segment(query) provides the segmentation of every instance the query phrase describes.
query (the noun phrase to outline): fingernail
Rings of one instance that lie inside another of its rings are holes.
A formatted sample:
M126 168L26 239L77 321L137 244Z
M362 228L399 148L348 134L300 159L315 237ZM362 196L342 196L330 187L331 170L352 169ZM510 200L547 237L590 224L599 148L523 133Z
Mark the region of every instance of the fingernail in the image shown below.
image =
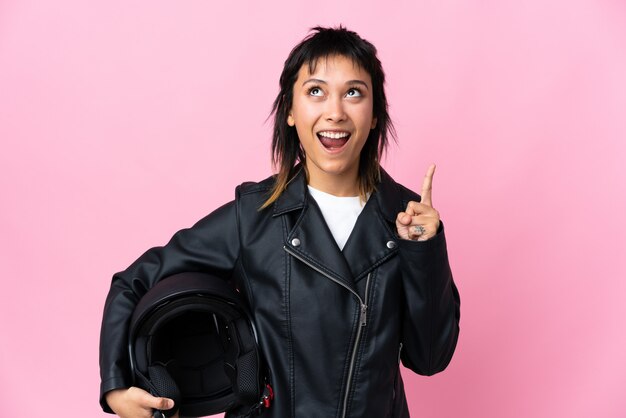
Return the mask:
M166 400L166 408L169 409L173 408L174 406L174 401L170 399Z

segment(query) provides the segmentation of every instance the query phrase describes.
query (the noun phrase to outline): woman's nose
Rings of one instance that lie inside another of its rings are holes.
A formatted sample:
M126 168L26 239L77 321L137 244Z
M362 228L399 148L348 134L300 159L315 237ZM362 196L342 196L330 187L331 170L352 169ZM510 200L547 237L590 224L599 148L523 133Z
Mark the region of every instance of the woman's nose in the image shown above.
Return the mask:
M342 121L346 119L346 115L343 101L341 96L337 97L329 98L326 102L326 120L329 121L338 122Z

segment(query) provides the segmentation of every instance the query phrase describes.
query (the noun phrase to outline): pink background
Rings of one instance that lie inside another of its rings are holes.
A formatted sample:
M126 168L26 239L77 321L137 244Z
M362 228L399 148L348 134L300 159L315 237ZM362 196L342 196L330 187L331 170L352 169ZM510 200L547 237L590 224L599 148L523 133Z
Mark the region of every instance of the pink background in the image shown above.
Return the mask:
M404 370L411 409L414 417L611 417L626 417L626 280L626 169L626 4L622 1L581 0L365 2L361 1L273 2L156 1L116 2L5 0L0 3L0 253L2 289L0 293L0 415L13 418L42 416L85 417L105 416L98 407L98 342L101 313L111 274L126 267L148 247L165 243L175 231L192 223L233 196L233 188L244 180L258 180L270 174L268 115L285 57L311 26L345 24L376 44L388 76L388 95L399 136L384 165L396 179L418 190L428 163L437 162L433 199L445 222L453 270L462 298L461 336L455 357L446 372L426 379Z

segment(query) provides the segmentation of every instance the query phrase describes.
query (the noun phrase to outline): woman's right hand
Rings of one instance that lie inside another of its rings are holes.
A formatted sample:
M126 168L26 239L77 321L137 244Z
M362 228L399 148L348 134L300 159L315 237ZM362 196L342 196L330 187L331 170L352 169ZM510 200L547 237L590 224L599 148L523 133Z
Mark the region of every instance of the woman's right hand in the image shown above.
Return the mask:
M115 389L105 394L106 401L115 414L122 418L153 418L153 409L166 410L171 409L174 405L174 401L168 398L155 397L143 389L136 387L132 387L125 389ZM172 418L178 418L178 411Z

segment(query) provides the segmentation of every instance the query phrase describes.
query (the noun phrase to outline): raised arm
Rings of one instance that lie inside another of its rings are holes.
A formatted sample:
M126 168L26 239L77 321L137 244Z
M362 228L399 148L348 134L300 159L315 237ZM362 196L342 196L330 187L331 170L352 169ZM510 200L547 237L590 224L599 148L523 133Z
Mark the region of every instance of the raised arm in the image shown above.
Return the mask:
M458 291L454 283L449 264L444 229L439 217L439 212L434 209L432 202L432 181L436 166L431 165L424 177L420 201L409 201L405 211L399 213L396 222L398 234L402 239L399 246L400 252L406 308L403 325L401 357L404 365L417 373L424 375L431 375L443 370L451 360L458 339L460 312L460 300Z

